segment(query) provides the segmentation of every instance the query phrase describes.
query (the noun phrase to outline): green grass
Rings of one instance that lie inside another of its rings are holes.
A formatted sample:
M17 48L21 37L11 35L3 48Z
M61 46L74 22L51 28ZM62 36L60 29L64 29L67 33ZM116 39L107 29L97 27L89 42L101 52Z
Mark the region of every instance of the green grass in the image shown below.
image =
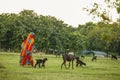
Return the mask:
M120 60L112 60L108 58L98 58L98 60L94 62L91 61L91 57L86 57L84 61L88 65L85 67L80 67L76 68L74 65L74 69L71 68L66 70L63 65L63 69L61 71L61 67L62 59L61 57L56 58L54 55L43 55L43 57L47 57L48 59L48 61L46 63L46 67L44 68L33 68L28 66L26 67L21 67L19 64L19 53L12 53L4 52L0 52L0 80L120 80ZM38 58L37 55L34 54L33 56L34 60ZM74 64L75 66L75 61Z

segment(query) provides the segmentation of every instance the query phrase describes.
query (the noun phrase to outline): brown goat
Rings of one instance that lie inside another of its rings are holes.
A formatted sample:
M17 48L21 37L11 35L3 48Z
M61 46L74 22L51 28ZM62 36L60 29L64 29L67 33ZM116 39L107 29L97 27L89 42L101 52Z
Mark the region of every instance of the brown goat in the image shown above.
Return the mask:
M69 63L68 70L70 67L70 62L72 62L72 69L74 69L73 66L73 62L76 57L72 54L64 54L62 55L63 61L63 63L61 65L61 70L63 65L64 65L67 70L66 64L67 60Z

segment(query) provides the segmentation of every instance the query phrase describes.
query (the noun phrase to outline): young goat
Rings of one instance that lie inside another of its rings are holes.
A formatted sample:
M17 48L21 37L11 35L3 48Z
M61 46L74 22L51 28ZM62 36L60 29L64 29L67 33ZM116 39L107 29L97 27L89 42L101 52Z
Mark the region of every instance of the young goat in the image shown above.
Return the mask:
M82 65L86 66L86 63L85 63L78 58L80 57L76 57L76 67L78 67L78 65L82 66Z
M34 67L37 67L35 66L39 65L39 68L42 67L46 68L45 67L45 62L49 59L45 58L43 59L36 59L36 63ZM43 66L41 66L41 65L42 65Z
M92 61L96 60L95 61L97 60L97 56L93 56L92 59Z
M117 60L117 56L115 55L111 55L111 60Z

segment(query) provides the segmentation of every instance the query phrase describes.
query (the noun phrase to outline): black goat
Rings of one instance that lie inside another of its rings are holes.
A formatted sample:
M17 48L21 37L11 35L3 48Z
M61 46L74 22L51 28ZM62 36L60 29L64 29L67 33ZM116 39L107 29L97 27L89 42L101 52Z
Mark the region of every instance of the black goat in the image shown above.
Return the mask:
M37 67L35 66L39 65L39 68L42 67L46 68L45 67L45 62L49 59L45 58L43 59L36 59L36 63L34 67ZM41 65L42 65L43 66L41 66Z
M115 55L111 55L111 59L114 60L112 59L117 60L117 56Z
M78 58L80 57L76 57L76 67L78 67L78 65L82 66L82 65L86 66L86 63L85 63Z
M61 65L61 70L63 65L64 65L67 70L66 64L67 60L69 63L68 70L70 67L70 62L72 62L72 70L73 68L73 62L76 57L72 54L62 54L63 59L63 63Z
M97 56L93 56L92 59L92 61L96 60L95 61L97 60Z

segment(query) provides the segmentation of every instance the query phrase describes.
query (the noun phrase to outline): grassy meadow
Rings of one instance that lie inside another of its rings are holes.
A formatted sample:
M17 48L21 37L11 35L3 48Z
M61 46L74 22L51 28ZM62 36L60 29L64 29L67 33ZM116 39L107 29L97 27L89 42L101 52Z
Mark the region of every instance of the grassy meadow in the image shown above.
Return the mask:
M34 68L29 66L23 67L22 68L19 64L19 53L18 53L0 52L0 80L120 80L120 59L118 60L111 60L110 58L106 58L98 57L98 60L93 62L91 61L91 57L85 57L84 61L87 65L88 66L79 67L75 67L75 61L74 64L74 68L73 70L70 66L70 69L65 69L64 65L62 71L61 69L62 57L57 57L54 55L43 55L43 57L47 57L48 59L48 61L46 63L46 67L44 68L37 68L39 67ZM33 56L34 60L38 58L39 57L35 54L33 54Z

